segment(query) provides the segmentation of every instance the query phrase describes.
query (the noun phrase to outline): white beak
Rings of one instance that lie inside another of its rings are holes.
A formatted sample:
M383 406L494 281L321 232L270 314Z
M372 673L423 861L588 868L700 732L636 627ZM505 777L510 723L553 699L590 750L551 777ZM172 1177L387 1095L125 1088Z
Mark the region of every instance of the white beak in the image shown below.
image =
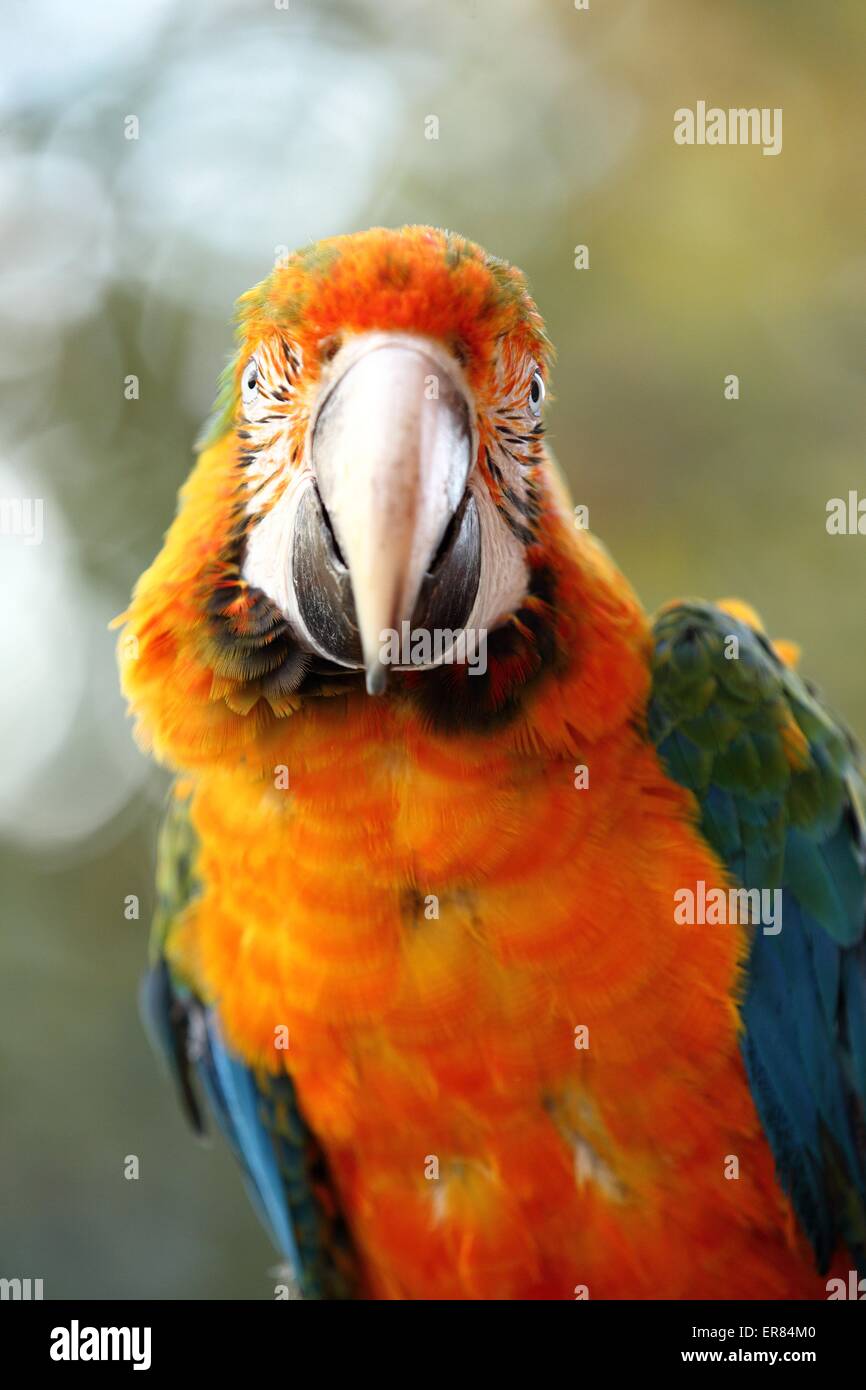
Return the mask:
M335 357L312 424L311 457L319 492L350 577L369 692L380 693L388 674L380 655L388 633L411 621L421 586L465 491L474 454L474 428L469 393L457 363L435 343L406 334L367 333L356 336Z

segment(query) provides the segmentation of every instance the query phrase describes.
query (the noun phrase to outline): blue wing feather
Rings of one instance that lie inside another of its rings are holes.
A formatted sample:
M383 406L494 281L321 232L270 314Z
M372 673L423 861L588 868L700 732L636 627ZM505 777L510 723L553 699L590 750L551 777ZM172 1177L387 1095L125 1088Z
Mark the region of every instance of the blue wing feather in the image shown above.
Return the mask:
M241 1157L253 1203L278 1248L295 1273L300 1278L301 1263L291 1224L289 1206L271 1136L263 1124L260 1113L259 1094L252 1072L226 1049L220 1037L216 1016L209 1010L205 1015L210 1063L208 1092L212 1107L219 1118L222 1129L237 1154Z

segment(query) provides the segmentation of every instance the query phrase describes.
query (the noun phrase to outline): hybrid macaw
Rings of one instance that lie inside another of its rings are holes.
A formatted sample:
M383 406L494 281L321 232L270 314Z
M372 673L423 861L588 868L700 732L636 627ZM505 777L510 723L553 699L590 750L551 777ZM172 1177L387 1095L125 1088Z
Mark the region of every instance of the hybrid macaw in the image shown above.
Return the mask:
M153 963L145 999L195 1126L203 1125L204 1098L236 1152L254 1201L307 1298L827 1298L827 1276L866 1269L866 818L862 765L854 742L742 603L675 602L649 621L621 572L574 516L543 436L551 347L521 273L457 235L416 226L334 238L292 255L239 302L238 351L224 378L218 409L160 554L136 586L121 644L122 680L144 744L179 774L161 840ZM446 636L418 657L386 642L405 632Z

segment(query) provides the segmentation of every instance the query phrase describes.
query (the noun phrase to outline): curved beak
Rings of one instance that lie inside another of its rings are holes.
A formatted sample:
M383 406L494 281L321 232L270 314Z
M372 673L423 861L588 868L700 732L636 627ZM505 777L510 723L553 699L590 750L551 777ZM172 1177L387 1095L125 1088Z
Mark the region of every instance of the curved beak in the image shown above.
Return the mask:
M467 620L478 585L480 550L474 501L466 492L473 454L472 411L456 363L436 345L411 335L358 334L336 357L311 427L311 459L317 487L296 540L294 569L300 607L317 640L340 661L352 657L365 668L369 693L383 691L388 671L381 658L388 632L400 633L405 622L455 619L457 628ZM323 515L308 514L320 503Z

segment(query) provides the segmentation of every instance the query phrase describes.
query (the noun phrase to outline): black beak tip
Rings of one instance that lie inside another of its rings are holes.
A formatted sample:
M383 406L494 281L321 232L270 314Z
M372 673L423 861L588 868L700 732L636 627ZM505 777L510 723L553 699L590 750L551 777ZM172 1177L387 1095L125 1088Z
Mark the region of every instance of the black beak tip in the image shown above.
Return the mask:
M377 657L369 663L366 669L366 688L369 695L376 696L383 694L387 686L388 674L387 668Z

